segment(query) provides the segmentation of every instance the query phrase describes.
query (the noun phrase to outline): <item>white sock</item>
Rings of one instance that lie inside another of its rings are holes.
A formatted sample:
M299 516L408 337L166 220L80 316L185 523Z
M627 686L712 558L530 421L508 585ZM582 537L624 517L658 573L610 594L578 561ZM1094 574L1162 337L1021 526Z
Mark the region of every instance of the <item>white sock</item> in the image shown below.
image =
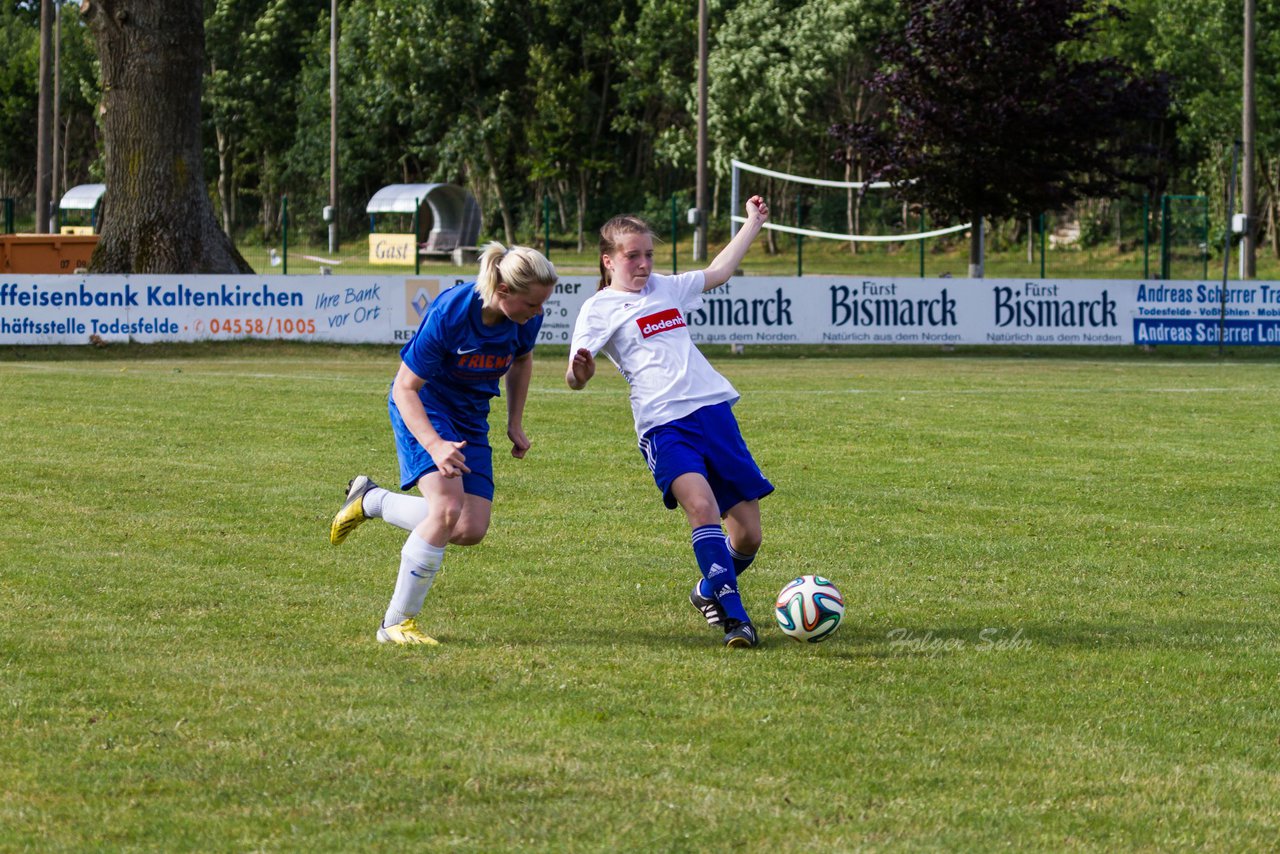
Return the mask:
M442 563L445 549L431 545L415 533L410 533L401 552L401 560L394 592L383 621L383 626L391 626L415 616L421 611L426 596Z
M413 531L427 515L428 506L425 498L401 493L394 493L378 486L364 495L362 508L366 516L379 518L407 531Z

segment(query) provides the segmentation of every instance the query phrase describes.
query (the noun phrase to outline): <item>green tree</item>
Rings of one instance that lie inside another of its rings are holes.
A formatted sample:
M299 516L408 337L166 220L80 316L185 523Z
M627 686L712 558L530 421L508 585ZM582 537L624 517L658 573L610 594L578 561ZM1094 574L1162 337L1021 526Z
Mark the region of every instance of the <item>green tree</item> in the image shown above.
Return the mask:
M1160 77L1137 75L1113 57L1085 58L1078 48L1090 41L1100 20L1112 10L1081 0L910 0L908 28L881 48L888 65L874 83L891 108L884 125L849 125L836 132L843 152L855 144L875 165L880 177L894 181L903 196L947 216L970 217L973 222L969 275L982 277L981 221L1060 208L1082 197L1111 194L1121 183L1136 178L1135 158L1147 149L1146 128L1167 116L1167 95Z
M618 12L610 32L611 48L618 62L612 85L615 101L607 124L613 132L619 178L642 186L620 190L619 196L636 195L643 200L645 184L660 194L691 183L695 168L696 118L695 91L698 53L697 36L697 4L683 0L642 0L633 7L623 6Z
M205 81L205 97L217 165L217 195L224 229L230 232L238 226L237 202L246 189L258 202L258 217L264 240L270 240L278 226L278 200L282 192L288 153L299 133L315 134L317 127L300 128L298 122L300 72L311 36L322 16L316 4L301 4L284 0L217 0L206 22L208 66ZM327 129L327 118L320 127ZM327 50L323 67L327 69Z
M368 72L391 85L387 88L412 94L396 118L416 130L406 147L411 155L432 166L432 174L439 179L466 180L484 210L498 213L506 243L514 243L517 225L513 200L524 188L516 161L525 148L523 129L528 107L523 98L529 59L530 13L526 3L510 0L375 0L376 15L370 17Z
M28 193L33 185L36 170L35 153L39 43L38 8L5 2L0 8L0 196L14 197Z
M96 115L101 98L98 63L94 50L92 33L79 15L72 12L79 7L69 4L61 10L61 37L59 51L60 98L58 140L60 188L55 188L60 193L74 185L91 182L100 183L103 175L99 126Z
M612 7L590 0L539 0L540 39L531 45L527 97L532 108L525 118L526 149L518 161L534 186L555 192L562 210L565 195L573 197L578 252L584 251L586 218L590 189L598 185L597 176L617 169L617 160L610 144L608 118L616 101L611 87L616 73L615 43L610 39Z
M876 63L876 46L892 17L890 4L879 0L751 0L732 8L716 31L715 47L710 54L709 121L716 175L728 175L734 158L795 174L834 178L841 165L830 157L828 129L834 122L855 122L865 119L871 98L862 90ZM781 220L795 209L795 185L771 185L767 191ZM774 248L773 233L769 232L769 247Z
M1165 185L1157 190L1208 195L1217 227L1224 225L1224 209L1233 143L1241 134L1242 52L1243 13L1241 3L1216 0L1129 0L1126 17L1109 21L1106 30L1107 46L1135 66L1156 69L1170 76L1171 114L1176 132L1168 141L1176 156ZM1257 172L1265 191L1258 200L1276 257L1280 257L1280 230L1275 226L1280 216L1280 123L1277 119L1280 79L1267 71L1280 65L1280 9L1274 4L1258 3L1256 27Z

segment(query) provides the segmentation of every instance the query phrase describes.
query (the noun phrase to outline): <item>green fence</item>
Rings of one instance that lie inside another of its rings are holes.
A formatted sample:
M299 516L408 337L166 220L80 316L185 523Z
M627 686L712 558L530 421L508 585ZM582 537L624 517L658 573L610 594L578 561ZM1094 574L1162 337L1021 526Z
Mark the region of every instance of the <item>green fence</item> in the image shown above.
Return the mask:
M1209 245L1209 217L1207 197L1202 195L1166 195L1161 197L1160 236L1160 279L1204 279L1208 277Z
M1140 196L1083 202L1072 210L986 223L986 276L994 278L1046 278L1207 279L1210 259L1220 258L1222 249L1209 239L1211 223L1207 196L1169 194L1152 200ZM775 232L762 233L743 267L750 273L780 275L861 275L905 277L967 276L968 234L964 232L925 240L860 244ZM419 256L410 264L395 266L370 264L368 224L343 230L334 252L329 249L326 230L317 214L298 226L288 197L280 197L275 229L264 239L260 225L237 233L236 248L257 273L265 275L332 274L415 274L459 276L473 274L473 261L457 267L448 258ZM798 194L771 204L771 221L780 225L843 233L888 234L923 232L950 225L882 194L857 197L840 191ZM590 275L598 271L595 230L587 228L580 253L572 210L565 214L545 195L520 206L527 227L516 234L516 242L543 250L565 275ZM693 230L685 215L693 200L683 192L649 199L637 210L651 222L659 239L655 251L655 267L662 272L686 270L707 264L693 259ZM19 197L1 199L4 233L33 232L34 200ZM710 221L709 254L713 255L730 237L726 199ZM1258 256L1258 278L1280 278L1280 261L1263 251ZM506 238L490 216L479 242ZM614 210L606 200L589 205L591 210Z

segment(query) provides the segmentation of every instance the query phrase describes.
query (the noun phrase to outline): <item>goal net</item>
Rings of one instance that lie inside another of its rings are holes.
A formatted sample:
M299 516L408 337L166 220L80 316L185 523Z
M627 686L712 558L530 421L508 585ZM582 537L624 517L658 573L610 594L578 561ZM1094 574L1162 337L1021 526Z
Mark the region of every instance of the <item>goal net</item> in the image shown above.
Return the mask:
M788 174L745 163L736 159L731 161L732 170L730 219L733 234L743 222L742 207L745 200L757 194L770 200L771 216L763 228L787 234L850 242L856 252L857 243L902 243L925 240L967 230L970 223L929 230L923 227L923 217L907 208L888 194L865 192L891 188L888 182L837 181Z

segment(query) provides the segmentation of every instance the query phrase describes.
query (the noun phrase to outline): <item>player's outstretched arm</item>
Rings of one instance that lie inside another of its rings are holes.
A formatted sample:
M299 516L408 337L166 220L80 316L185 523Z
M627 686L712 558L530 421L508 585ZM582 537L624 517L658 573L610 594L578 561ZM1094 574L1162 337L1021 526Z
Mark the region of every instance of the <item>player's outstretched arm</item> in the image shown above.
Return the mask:
M751 244L768 219L769 209L762 197L755 195L746 201L746 221L731 240L704 271L704 291L712 289L726 283L739 266Z
M570 388L577 390L583 389L594 375L595 369L595 360L589 349L580 348L571 355L566 375L566 381Z

